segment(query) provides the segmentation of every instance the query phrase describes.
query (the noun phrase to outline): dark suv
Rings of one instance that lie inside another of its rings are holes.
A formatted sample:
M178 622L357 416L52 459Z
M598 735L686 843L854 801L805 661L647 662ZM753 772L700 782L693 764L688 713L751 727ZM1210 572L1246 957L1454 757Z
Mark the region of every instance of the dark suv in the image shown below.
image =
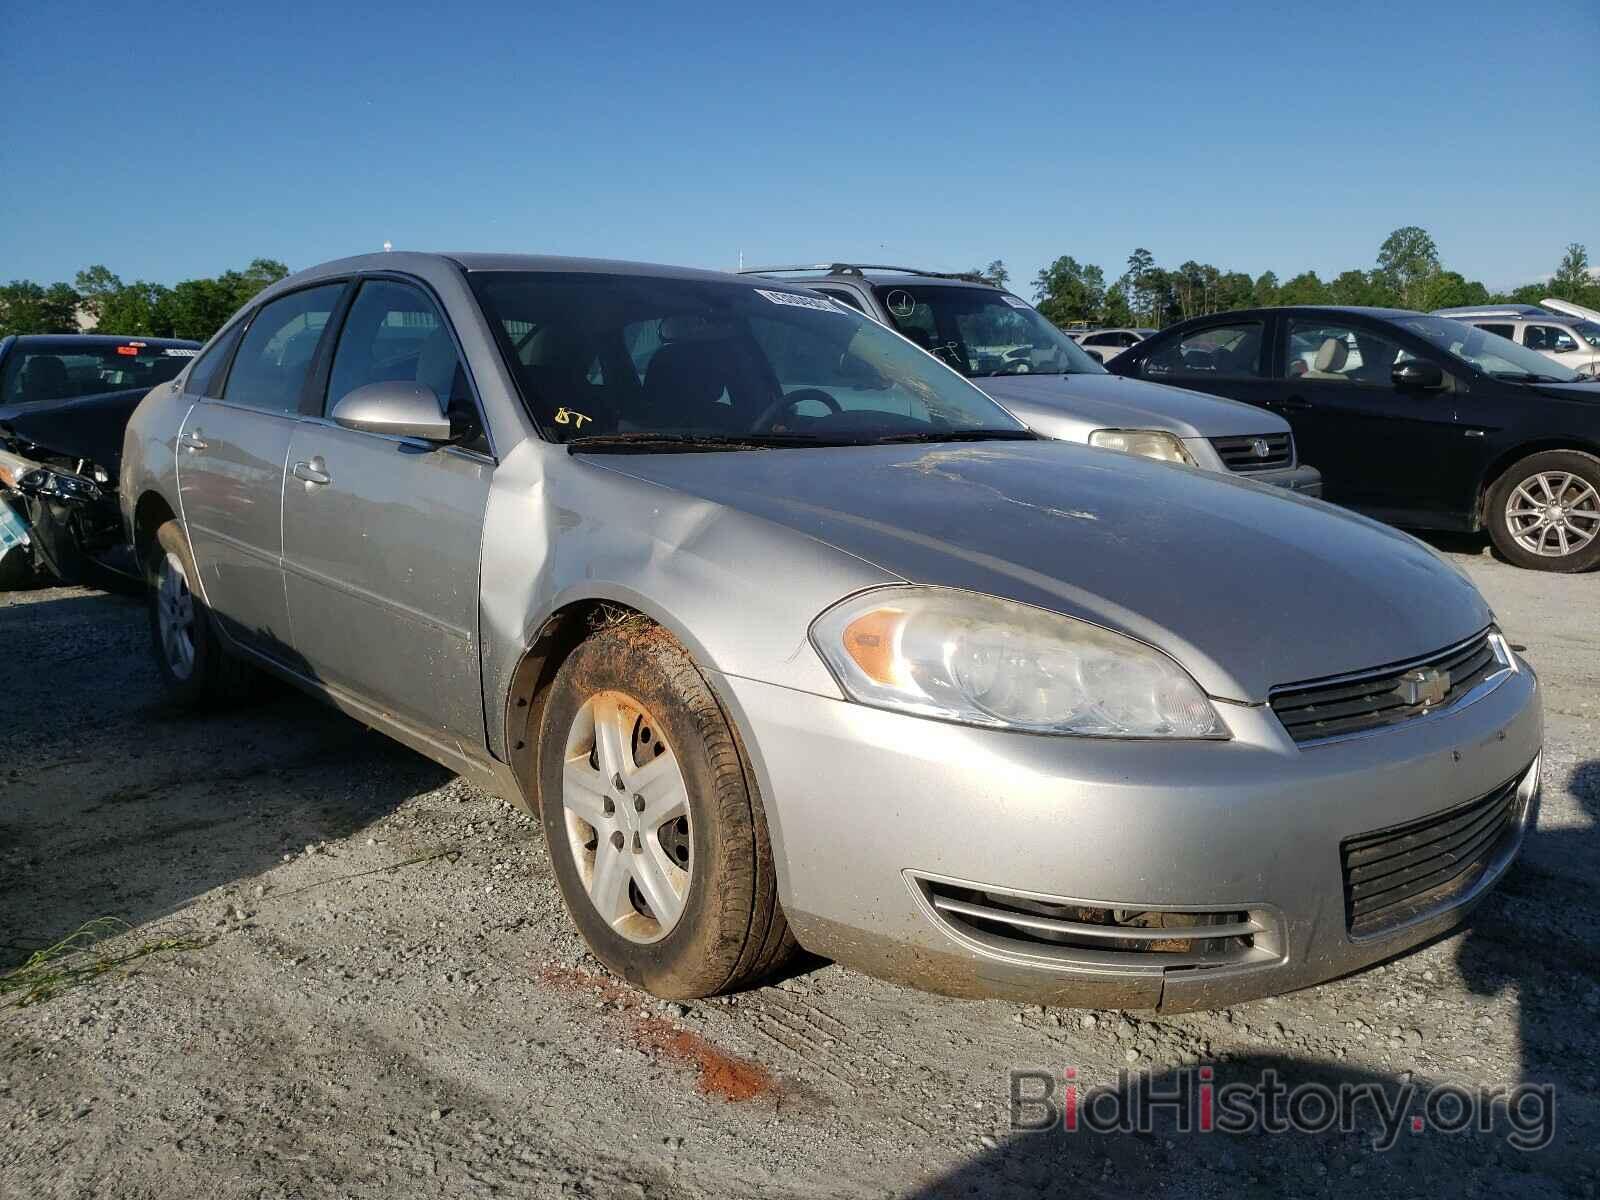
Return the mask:
M1600 565L1600 385L1507 339L1450 319L1405 310L1298 306L1219 313L1171 326L1112 360L1106 368L1114 374L1195 389L1261 406L1287 418L1303 455L1317 463L1323 474L1325 497L1405 528L1487 532L1511 562L1536 569L1576 573Z

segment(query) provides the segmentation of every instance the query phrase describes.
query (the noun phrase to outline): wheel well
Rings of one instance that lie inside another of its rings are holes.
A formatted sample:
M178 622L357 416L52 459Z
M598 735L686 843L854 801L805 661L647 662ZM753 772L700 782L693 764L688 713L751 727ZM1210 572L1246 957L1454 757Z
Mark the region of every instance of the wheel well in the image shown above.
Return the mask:
M136 506L133 525L133 544L139 563L143 563L160 527L168 521L174 519L175 515L165 499L159 493L147 492L139 500Z
M630 620L650 620L645 614L627 605L605 600L577 601L553 612L542 625L514 671L506 705L505 734L508 760L531 803L537 792L537 731L551 683L568 656L596 629Z
M1570 451L1600 457L1600 444L1572 438L1551 438L1520 445L1497 458L1486 470L1479 483L1473 517L1476 524L1480 528L1487 523L1487 509L1489 493L1504 473L1517 462L1538 453L1550 451Z

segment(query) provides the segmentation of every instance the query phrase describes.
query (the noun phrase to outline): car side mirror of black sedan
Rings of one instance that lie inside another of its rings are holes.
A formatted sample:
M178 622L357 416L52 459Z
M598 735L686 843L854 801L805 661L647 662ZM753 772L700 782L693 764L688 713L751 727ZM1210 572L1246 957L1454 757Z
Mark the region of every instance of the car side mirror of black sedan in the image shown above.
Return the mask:
M1391 370L1391 381L1396 388L1406 390L1425 390L1436 389L1443 386L1444 379L1442 369L1436 364L1416 359L1396 363Z

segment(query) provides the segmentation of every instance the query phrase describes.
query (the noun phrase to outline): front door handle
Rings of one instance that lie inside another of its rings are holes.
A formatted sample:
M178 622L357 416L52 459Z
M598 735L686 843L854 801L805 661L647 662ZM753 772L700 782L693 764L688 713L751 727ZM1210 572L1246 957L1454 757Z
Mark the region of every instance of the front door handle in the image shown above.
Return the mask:
M331 481L331 475L326 471L323 459L319 456L309 461L302 461L294 463L292 467L292 472L295 477L309 484L320 485L328 485Z
M1309 410L1312 406L1300 396L1290 396L1282 401L1282 407L1286 409L1295 410Z
M208 444L200 437L198 431L184 432L179 439L179 445L183 448L192 452L205 450Z

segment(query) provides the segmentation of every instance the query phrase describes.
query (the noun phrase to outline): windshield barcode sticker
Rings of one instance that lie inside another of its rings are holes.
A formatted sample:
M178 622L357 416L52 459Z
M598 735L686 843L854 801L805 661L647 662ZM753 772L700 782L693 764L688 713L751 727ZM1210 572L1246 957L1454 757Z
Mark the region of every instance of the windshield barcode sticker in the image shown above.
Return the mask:
M1030 307L1026 302L1015 296L1010 294L1002 294L1006 303L1015 308L1026 309Z
M823 297L773 291L757 288L755 292L771 302L777 304L836 313L840 311L833 302Z

